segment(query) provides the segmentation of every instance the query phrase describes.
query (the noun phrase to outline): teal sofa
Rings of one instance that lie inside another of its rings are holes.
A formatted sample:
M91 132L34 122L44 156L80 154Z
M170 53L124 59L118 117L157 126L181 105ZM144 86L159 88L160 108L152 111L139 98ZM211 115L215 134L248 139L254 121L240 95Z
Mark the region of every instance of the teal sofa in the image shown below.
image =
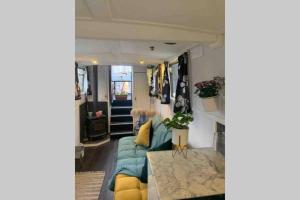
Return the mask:
M118 174L124 174L130 176L136 177L140 179L142 173L142 169L144 166L147 152L152 150L158 147L171 139L171 130L168 130L161 122L162 119L158 116L154 116L152 119L152 124L153 134L151 142L151 146L147 148L140 145L136 145L134 141L136 136L130 136L121 138L118 143L117 160L116 168L113 173L109 182L109 189L113 191L115 184L115 179Z

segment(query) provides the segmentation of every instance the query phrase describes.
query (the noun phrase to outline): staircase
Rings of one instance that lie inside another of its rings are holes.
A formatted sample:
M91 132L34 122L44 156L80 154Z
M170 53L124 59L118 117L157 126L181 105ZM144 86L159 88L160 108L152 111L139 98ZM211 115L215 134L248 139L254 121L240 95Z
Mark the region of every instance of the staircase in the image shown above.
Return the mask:
M132 101L130 100L115 100L112 102L111 111L111 119L110 128L111 136L122 136L133 135L133 120L131 115L130 114L132 107Z

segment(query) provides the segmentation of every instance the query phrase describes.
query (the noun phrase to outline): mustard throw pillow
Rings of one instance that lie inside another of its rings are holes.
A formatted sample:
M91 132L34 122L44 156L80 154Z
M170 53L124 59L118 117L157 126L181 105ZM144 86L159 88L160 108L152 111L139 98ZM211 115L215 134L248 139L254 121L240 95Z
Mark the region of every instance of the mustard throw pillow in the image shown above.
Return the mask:
M135 143L138 145L142 145L146 147L149 147L150 143L150 134L152 122L153 121L149 120L147 122L140 127L138 134L135 140Z

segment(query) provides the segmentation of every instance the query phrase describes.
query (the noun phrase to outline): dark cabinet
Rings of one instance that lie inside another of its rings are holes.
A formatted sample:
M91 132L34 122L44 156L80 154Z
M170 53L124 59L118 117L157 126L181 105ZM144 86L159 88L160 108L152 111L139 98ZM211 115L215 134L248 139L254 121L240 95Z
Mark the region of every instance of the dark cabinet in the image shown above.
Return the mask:
M92 139L100 137L107 135L108 131L107 130L107 117L105 115L98 118L94 117L87 117L86 127L87 129L87 137L90 139Z

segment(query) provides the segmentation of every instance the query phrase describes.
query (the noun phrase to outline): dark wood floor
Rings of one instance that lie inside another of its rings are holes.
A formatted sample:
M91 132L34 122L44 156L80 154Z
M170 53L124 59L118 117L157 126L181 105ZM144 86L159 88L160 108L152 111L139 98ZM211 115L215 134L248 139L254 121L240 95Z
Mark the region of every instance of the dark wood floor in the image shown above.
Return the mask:
M93 147L85 148L85 155L84 157L81 166L78 160L76 160L75 165L75 170L78 171L105 171L105 176L101 191L100 193L99 200L113 200L113 192L108 189L108 181L114 169L116 164L116 160L118 144L118 139L114 138L116 139L111 138L110 142L102 145L98 147Z

